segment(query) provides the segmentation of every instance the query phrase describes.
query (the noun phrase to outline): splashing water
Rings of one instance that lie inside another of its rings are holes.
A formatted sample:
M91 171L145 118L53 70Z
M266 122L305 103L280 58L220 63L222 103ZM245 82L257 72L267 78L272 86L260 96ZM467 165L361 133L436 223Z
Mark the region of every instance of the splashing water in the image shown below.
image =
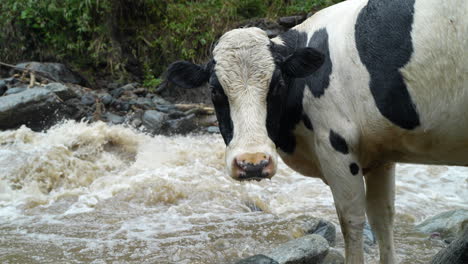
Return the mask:
M272 180L252 183L239 183L226 176L224 166L224 145L219 135L179 136L152 136L121 126L108 126L103 123L90 124L67 122L56 126L44 133L34 132L25 127L12 131L0 132L0 263L230 263L247 256L264 252L297 236L297 230L313 217L321 217L338 224L330 190L320 180L301 176L280 162L277 174ZM397 214L395 234L397 252L402 263L426 263L443 245L415 232L412 227L424 218L447 210L466 207L468 196L468 168L436 166L399 165L397 169ZM367 258L370 263L377 263L377 249L368 250ZM342 250L343 242L339 233L337 247Z

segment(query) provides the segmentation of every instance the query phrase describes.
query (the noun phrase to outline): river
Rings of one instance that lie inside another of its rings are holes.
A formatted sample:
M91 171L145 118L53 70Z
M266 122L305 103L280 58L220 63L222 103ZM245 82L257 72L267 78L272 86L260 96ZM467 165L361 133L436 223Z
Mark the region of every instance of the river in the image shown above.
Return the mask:
M219 135L177 136L150 136L136 130L99 123L88 124L73 122L67 122L56 126L44 133L34 132L25 127L12 131L0 132L0 263L212 263L230 263L243 257L263 252L300 235L301 226L314 217L325 218L339 226L329 188L317 179L303 177L280 163L277 175L270 181L239 183L226 176L224 166L224 143ZM428 217L447 210L466 207L468 203L468 168L439 166L399 165L397 169L397 184L395 241L400 263L425 263L443 247L443 242L431 239L413 230L414 225ZM375 247L366 251L367 263L377 263L377 251ZM337 233L337 248L343 252L343 237Z

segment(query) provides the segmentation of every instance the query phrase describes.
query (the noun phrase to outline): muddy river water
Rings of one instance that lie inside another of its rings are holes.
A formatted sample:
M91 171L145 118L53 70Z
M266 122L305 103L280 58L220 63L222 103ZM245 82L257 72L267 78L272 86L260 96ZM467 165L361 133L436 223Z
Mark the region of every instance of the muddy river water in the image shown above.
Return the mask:
M280 163L278 174L270 181L239 183L226 176L223 163L224 143L219 135L179 136L150 136L141 132L118 126L109 127L103 123L88 124L69 122L57 126L45 133L38 133L25 128L0 133L0 263L220 263L231 263L243 257L263 252L300 235L299 228L313 217L325 218L339 226L329 188L317 179L303 177ZM430 240L428 236L414 232L414 226L425 218L447 210L466 207L468 203L468 169L457 167L410 165L398 165L397 170L397 189L396 247L400 263L425 263L444 246L442 241ZM366 252L367 263L377 263L377 253L374 247ZM337 248L343 252L343 241L338 227Z

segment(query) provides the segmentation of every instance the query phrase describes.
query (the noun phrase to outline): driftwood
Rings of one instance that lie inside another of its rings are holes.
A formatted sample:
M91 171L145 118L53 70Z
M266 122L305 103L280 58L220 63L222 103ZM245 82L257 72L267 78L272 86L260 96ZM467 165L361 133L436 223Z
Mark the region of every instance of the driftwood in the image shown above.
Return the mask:
M187 115L194 113L197 114L205 115L209 115L214 114L214 108L201 104L175 104L176 109L183 112Z

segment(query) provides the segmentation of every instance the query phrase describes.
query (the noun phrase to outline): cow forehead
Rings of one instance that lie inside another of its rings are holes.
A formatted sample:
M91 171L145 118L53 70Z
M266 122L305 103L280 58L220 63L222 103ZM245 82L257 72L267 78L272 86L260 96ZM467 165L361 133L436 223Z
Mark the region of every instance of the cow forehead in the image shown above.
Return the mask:
M270 40L263 30L256 28L245 28L232 30L224 34L220 39L213 52L213 57L216 62L215 69L216 74L219 81L228 96L236 94L240 94L256 92L266 95L275 67L274 60L270 48Z

